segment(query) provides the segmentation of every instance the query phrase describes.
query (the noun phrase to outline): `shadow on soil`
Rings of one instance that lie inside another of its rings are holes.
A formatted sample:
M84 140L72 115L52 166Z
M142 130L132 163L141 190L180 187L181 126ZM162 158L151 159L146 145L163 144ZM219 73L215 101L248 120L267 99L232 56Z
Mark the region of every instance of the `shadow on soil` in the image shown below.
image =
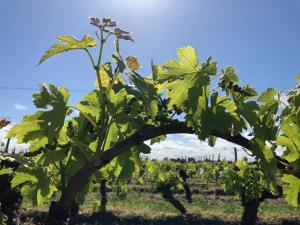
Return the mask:
M241 223L238 221L223 221L218 218L202 218L197 215L188 215L185 217L180 216L170 217L164 217L153 219L148 219L141 216L137 216L119 217L110 212L105 214L101 213L96 213L94 214L83 214L79 215L74 224L83 225L238 225ZM27 224L42 225L47 217L47 213L43 212L33 211L21 212L21 220L22 224ZM300 220L285 220L274 222L270 221L266 222L258 222L257 225L300 225Z

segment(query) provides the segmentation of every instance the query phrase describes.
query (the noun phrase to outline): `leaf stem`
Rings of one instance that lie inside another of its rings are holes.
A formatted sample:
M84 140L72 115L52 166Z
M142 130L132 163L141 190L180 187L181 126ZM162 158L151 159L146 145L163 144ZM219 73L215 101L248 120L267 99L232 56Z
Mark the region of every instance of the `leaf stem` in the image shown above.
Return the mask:
M100 106L100 116L99 114L100 119L100 123L99 127L102 128L98 130L99 134L97 148L96 147L96 152L101 151L101 147L102 147L106 131L105 124L105 106L103 98L105 97L102 83L100 75L101 61L103 53L103 48L107 38L105 39L103 36L103 28L101 28L100 31L100 39L98 35L97 36L100 41L100 46L98 60L97 65L93 68L96 70L96 74L99 88L100 92L99 102Z
M104 150L105 145L108 135L108 134L110 130L110 128L113 122L112 118L109 118L108 124L107 127L103 141L101 148L102 149Z
M91 118L85 113L81 110L75 106L69 105L67 105L67 107L72 108L78 111L92 124L95 129L97 129L97 125L95 121L91 120L93 119Z
M100 42L100 46L98 58L97 65L94 65L94 68L96 72L97 80L100 92L100 98L102 98L104 93L101 79L100 74L100 69L101 61L103 53L103 51L105 40L103 37L103 28L100 29L101 37L100 39L97 33L96 34L96 35ZM99 103L101 103L100 101Z
M90 52L87 48L84 48L84 49L87 53L91 62L93 66L94 67L95 67L95 63L92 56Z
M105 44L106 39L104 39L103 34L103 29L99 30L101 31L100 46L99 54L98 59L97 67L100 67L102 55L103 53L104 42Z

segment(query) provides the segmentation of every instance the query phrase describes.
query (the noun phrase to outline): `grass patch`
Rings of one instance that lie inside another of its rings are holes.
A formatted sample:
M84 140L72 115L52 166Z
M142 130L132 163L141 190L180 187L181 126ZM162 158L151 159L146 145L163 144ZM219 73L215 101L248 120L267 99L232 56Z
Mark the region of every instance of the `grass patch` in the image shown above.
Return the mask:
M177 216L181 214L168 202L167 202L158 194L144 193L130 192L125 199L120 199L114 196L113 194L109 195L107 209L121 216L132 216L134 215L152 219L154 218L166 216ZM225 220L240 219L243 212L243 208L238 198L233 196L217 197L213 195L202 195L193 195L193 202L188 204L183 195L176 195L177 198L181 200L189 213L199 215L204 218L209 217L217 217ZM292 218L300 220L300 208L294 208L281 201L268 201L261 204L258 215L262 220L275 219L281 220L282 219ZM98 193L91 193L87 196L85 204L80 208L84 212L92 212L96 210L93 207L95 201L99 201L100 198Z

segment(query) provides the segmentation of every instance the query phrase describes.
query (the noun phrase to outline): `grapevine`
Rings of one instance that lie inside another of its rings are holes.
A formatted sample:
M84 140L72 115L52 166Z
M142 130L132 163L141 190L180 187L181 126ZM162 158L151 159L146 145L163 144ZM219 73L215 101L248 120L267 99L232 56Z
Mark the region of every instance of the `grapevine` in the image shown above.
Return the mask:
M254 157L264 178L264 187L274 194L278 193L276 176L280 175L280 179L284 182L284 193L289 204L298 207L298 197L300 186L299 162L300 158L300 126L299 87L289 92L287 104L282 104L279 92L271 88L259 94L249 85L242 86L235 70L231 66L219 71L217 62L210 57L202 62L199 62L197 50L188 45L177 50L178 59L168 61L161 65L152 64L151 76L145 77L138 73L140 66L136 57L130 56L124 57L121 52L121 41L134 41L131 33L117 27L117 22L108 18L91 17L90 22L97 30L95 39L88 34L79 39L69 35L58 36L58 43L52 45L39 61L39 65L56 55L72 51L81 51L87 55L95 74L96 86L94 90L88 93L75 105L69 105L70 94L66 88L44 83L40 91L33 95L33 101L38 111L32 114L25 115L22 122L13 126L8 133L8 138L16 138L19 143L29 143L30 154L8 156L20 162L12 182L13 187L20 186L23 194L31 195L34 204L39 205L53 197L54 193L59 192L61 197L58 202L52 202L49 211L50 216L48 224L59 223L63 225L76 210L93 184L94 175L110 163L114 164L113 175L118 180L127 180L141 166L139 154L151 152L151 148L144 142L150 139L152 143L164 140L166 135L180 133L196 134L200 141L207 141L213 147L217 138L222 138L249 150ZM114 39L114 52L109 62L103 62L104 46ZM248 199L257 197L258 190L245 190ZM246 174L254 182L257 178L250 168ZM218 79L219 85L213 89L211 83L212 79ZM98 57L94 58L90 51L97 47ZM251 138L242 136L245 130L251 131ZM283 148L283 155L278 155L276 151L278 147ZM72 110L77 110L79 114L71 114ZM216 168L215 179L219 176ZM180 115L179 119L174 115Z

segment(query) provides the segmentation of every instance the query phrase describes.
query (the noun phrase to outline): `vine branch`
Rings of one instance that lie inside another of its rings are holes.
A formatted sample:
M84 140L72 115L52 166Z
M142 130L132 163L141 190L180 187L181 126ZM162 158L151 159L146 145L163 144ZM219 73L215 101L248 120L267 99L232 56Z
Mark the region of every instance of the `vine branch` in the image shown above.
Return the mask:
M74 204L74 200L77 194L85 184L87 180L92 174L98 170L103 167L116 157L127 150L133 147L143 143L145 141L161 135L173 134L184 133L190 134L194 134L194 130L192 128L188 127L182 122L171 124L167 124L159 127L151 126L145 126L142 131L136 133L126 139L121 141L105 151L101 152L101 154L89 163L82 168L72 177L70 179L66 188L65 192L63 193L59 203L60 203L64 209L70 207ZM248 139L239 134L232 137L229 133L223 134L217 131L212 131L211 135L221 138L241 146L245 148L249 148L250 144Z

